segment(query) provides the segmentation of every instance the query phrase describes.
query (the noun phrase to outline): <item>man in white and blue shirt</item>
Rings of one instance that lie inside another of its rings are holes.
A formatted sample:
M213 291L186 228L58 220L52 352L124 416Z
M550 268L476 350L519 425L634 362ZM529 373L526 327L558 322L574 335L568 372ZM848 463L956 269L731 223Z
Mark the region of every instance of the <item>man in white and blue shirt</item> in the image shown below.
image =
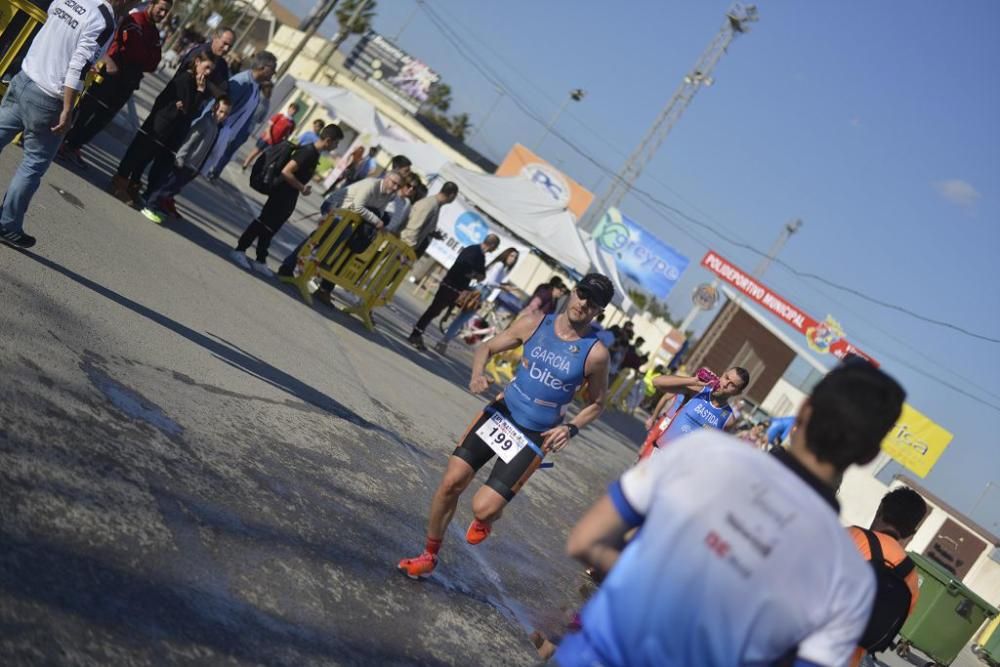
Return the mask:
M47 19L35 37L22 65L22 70L13 78L0 106L0 150L7 146L19 132L23 137L24 157L9 184L0 208L0 242L14 247L31 248L37 240L23 231L24 217L31 200L72 122L74 104L84 85L84 77L110 45L116 28L115 10L123 10L133 3L126 0L56 0L49 5Z
M895 381L868 364L838 367L819 383L801 409L790 449L767 455L713 429L699 429L624 474L572 530L567 547L570 554L608 575L582 613L582 631L565 638L555 656L562 666L714 666L787 664L830 667L846 665L866 625L874 596L874 576L839 523L835 487L846 467L867 463L878 453L881 440L898 418L905 393ZM623 536L633 527L641 527L636 537L624 548Z

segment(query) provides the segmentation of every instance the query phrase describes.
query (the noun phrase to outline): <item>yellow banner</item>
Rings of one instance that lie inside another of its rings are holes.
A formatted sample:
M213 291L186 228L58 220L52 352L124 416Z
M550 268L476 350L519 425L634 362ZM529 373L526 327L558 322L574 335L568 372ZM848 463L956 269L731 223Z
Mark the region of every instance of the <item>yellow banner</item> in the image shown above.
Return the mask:
M953 434L947 431L908 404L904 404L900 418L882 443L882 449L894 459L915 474L922 478L927 475L953 438Z

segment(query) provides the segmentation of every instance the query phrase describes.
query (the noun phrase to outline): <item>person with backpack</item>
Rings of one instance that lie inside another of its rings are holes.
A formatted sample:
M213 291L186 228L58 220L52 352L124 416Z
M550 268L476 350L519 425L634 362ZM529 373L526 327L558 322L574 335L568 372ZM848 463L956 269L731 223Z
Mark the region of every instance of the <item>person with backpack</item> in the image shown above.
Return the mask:
M311 191L310 183L315 173L321 153L333 149L343 138L343 133L337 125L328 125L321 131L319 140L312 144L296 148L287 141L270 148L261 156L263 171L274 173L273 165L282 164L280 171L275 175L265 174L270 191L261 213L251 223L239 239L231 257L236 264L246 269L252 269L267 277L274 275L267 266L266 261L271 240L294 212L299 194L309 195ZM251 263L244 253L256 241L256 262ZM255 162L254 172L262 171ZM251 174L252 185L259 186L254 182L254 174Z
M150 182L150 192L147 198L147 204L140 212L148 219L157 224L161 224L167 215L165 202L170 201L189 183L196 178L202 166L207 159L219 136L219 130L230 112L230 102L225 95L215 101L211 115L202 116L192 127L188 138L176 153L174 168L160 183Z
M254 148L243 161L242 170L246 171L253 163L257 157L270 147L289 139L293 133L296 127L295 117L298 113L300 108L298 103L292 102L286 112L278 112L271 117L267 126L257 141Z
M913 562L907 555L904 546L914 534L927 513L927 504L918 492L904 486L891 491L883 497L869 530L853 525L847 531L864 559L870 562L875 573L876 589L874 606L868 624L850 664L854 667L861 665L865 657L888 649L916 605L919 597L918 576Z

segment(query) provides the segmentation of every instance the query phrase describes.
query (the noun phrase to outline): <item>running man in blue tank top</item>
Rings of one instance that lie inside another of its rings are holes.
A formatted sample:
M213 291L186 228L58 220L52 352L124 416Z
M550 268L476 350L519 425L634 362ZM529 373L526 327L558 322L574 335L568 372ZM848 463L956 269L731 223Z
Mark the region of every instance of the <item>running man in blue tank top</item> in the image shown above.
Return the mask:
M728 431L736 421L729 401L738 395L750 384L750 374L744 369L737 366L728 370L720 376L718 386L714 387L694 377L678 376L659 376L653 380L654 387L673 394L682 393L688 396L682 407L672 419L669 426L657 439L655 445L658 449L684 435L706 428Z
M598 339L592 321L612 299L615 290L609 278L599 274L588 274L576 285L563 312L558 315L531 314L517 319L510 327L478 348L473 361L469 389L480 394L489 386L483 371L491 356L523 345L524 351L516 376L503 393L477 416L449 460L447 468L431 504L425 549L418 557L402 559L397 567L410 578L428 576L437 565L439 549L460 497L480 469L496 456L497 460L485 485L478 490L472 501L473 519L465 537L470 544L478 544L490 535L493 524L548 453L561 451L578 431L601 415L606 394L609 358L608 350ZM566 412L578 388L587 382L587 405L574 417L566 422Z

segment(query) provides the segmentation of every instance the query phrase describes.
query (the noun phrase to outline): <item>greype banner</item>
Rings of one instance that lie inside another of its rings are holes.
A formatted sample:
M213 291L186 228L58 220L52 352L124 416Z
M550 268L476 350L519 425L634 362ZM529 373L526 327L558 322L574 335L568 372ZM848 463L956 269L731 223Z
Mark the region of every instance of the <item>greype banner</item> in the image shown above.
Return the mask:
M604 215L593 236L599 247L614 257L620 274L645 292L661 300L666 298L689 263L689 259L664 243L613 207Z
M412 113L416 113L421 104L426 101L431 88L440 81L440 76L423 62L414 58L381 35L373 31L368 31L361 38L351 51L345 62L346 67L351 71L365 78L369 84L378 89Z

